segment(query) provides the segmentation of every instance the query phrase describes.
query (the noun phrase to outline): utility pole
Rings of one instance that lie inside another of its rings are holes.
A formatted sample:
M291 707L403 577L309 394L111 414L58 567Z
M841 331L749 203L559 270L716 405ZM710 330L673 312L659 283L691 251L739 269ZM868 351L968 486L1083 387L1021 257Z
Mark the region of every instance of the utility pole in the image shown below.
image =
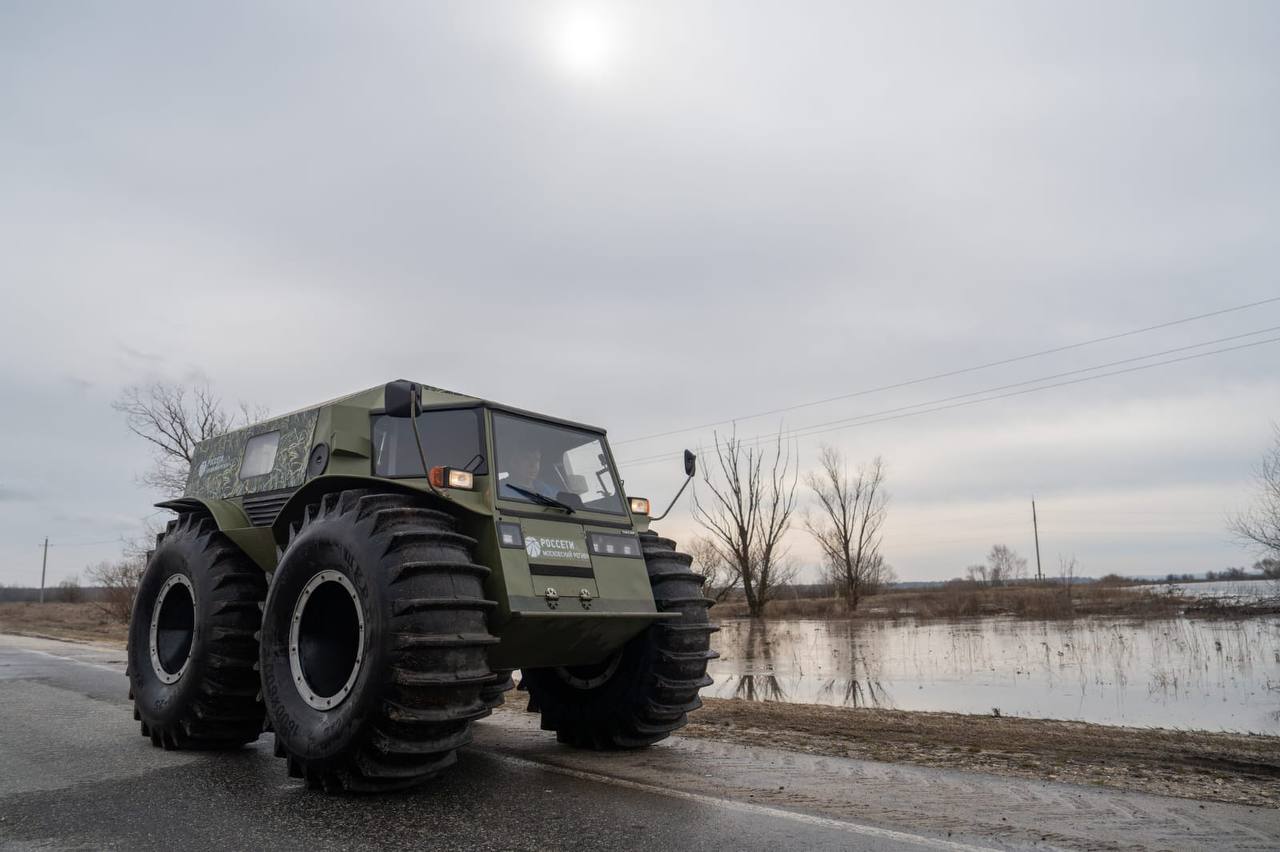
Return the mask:
M46 536L43 546L42 571L41 575L40 596L40 602L42 605L45 601L45 584L47 563L48 539Z
M1035 545L1037 565L1037 580L1043 582L1038 534L1038 523L1034 498L1032 498L1033 522L1033 527L1035 539Z

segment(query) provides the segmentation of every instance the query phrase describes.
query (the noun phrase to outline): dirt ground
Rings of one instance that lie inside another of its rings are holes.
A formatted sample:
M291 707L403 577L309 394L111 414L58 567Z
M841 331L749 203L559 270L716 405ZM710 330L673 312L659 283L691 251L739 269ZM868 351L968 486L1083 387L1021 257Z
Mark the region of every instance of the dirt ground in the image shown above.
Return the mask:
M809 753L997 773L1020 777L1105 786L1140 792L1274 808L1280 807L1280 737L1105 726L1076 722L760 702L706 698L704 708L694 713L680 734Z
M1087 784L1201 800L1280 808L1280 737L1114 727L1075 722L778 703L707 698L702 709L692 714L681 735L816 754L987 772L1021 777ZM123 647L127 630L91 603L0 603L0 632L95 642ZM525 702L522 693L511 692L501 712L522 712Z
M127 626L111 618L95 603L22 603L0 602L0 633L40 636L79 641L90 641L123 646L127 639Z

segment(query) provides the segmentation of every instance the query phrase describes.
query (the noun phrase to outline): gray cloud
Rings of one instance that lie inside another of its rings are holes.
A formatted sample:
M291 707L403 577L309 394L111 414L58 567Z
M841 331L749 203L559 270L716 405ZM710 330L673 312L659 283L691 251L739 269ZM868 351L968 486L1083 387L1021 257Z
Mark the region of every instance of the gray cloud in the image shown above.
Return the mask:
M0 397L34 417L12 422L0 463L90 517L150 512L132 477L147 457L108 405L118 387L155 378L210 377L224 396L286 410L401 375L605 425L619 438L723 419L1009 356L1274 295L1280 213L1280 76L1277 65L1280 12L1247 4L1003 5L812 3L803 16L780 4L591 4L610 45L594 72L558 46L573 5L467 3L315 10L306 17L251 3L206 10L154 4L10 5L0 15L0 176L6 282L21 282L0 317ZM1273 345L1158 370L823 436L859 459L882 451L895 471L896 512L946 503L977 508L1026 492L1096 495L1101 507L1140 487L1247 491L1247 469L1265 444L1280 390ZM1280 324L1276 305L978 375L786 414L793 428ZM902 574L949 577L968 558L963 547L926 548L967 533L941 527L888 543ZM1143 570L1142 544L1080 537L1098 570ZM1177 568L1199 571L1237 558L1207 526ZM675 490L679 463L624 470L629 487L656 496ZM619 449L632 459L710 440L705 430ZM31 513L0 520L0 541L20 538L46 519ZM84 394L68 400L48 382L72 375ZM740 424L752 434L778 427L776 416ZM529 349L554 349L546 366ZM820 438L798 445L810 459Z
M7 486L0 483L0 502L30 502L38 499L37 495L33 492L22 488Z

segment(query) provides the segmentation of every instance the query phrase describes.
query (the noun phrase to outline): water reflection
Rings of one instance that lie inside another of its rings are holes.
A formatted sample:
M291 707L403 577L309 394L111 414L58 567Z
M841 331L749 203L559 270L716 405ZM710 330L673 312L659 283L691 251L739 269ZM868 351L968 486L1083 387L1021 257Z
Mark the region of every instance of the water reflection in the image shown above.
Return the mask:
M750 674L737 676L737 682L732 697L749 700L770 701L787 701L786 694L776 676L771 674L760 675Z
M738 671L717 680L717 695L725 695L726 685L732 684L731 697L762 701L811 701L816 699L802 695L794 699L788 698L788 681L800 679L802 693L808 693L806 664L810 656L809 649L798 647L795 634L786 627L789 622L771 622L754 619L735 623L746 627L734 641L731 663L735 663ZM865 653L859 642L860 634L852 630L843 637L848 641L843 648L831 647L830 653L847 661L848 672L820 681L816 702L840 706L893 708L893 703L879 677L879 656ZM786 679L779 677L778 671L794 672L794 676ZM782 657L775 662L775 651L781 651ZM820 670L822 665L814 665L814 671Z
M749 622L743 646L746 657L754 663L753 668L758 667L764 671L760 674L750 671L738 675L733 695L737 698L765 701L787 701L786 693L774 672L774 664L772 648L773 640L765 623L753 618Z
M865 683L856 679L831 679L821 686L818 693L820 703L856 707L892 708L893 706L884 688L879 682L868 680Z
M1072 719L1117 724L1280 733L1280 620L1273 617L1228 621L1173 619L1140 622L1099 618L1070 621L1024 621L994 617L961 622L752 620L728 621L715 639L721 658L711 664L712 695L757 700L960 712Z

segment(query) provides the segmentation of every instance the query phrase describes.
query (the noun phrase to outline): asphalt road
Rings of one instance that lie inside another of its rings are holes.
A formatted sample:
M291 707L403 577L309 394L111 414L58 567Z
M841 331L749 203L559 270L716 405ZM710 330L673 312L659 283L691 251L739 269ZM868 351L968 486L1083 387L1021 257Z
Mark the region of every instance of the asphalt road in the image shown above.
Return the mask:
M238 753L209 754L161 751L140 736L125 696L123 653L102 647L0 635L0 849L332 849L365 848L464 849L786 849L1151 848L1280 849L1280 812L968 773L839 759L677 737L643 752L612 754L581 753L559 745L527 714L504 709L479 725L476 745L464 751L456 768L420 791L379 797L333 797L305 790L272 755L270 734Z

